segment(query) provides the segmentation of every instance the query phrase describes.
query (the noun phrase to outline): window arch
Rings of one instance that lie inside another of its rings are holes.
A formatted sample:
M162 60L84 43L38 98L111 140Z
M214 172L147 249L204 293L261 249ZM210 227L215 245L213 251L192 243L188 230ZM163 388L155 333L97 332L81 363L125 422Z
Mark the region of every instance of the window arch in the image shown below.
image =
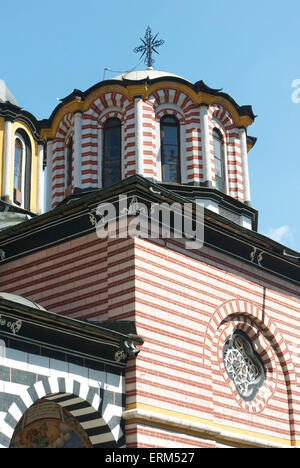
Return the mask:
M167 115L162 117L160 126L161 132L161 153L162 175L162 181L165 182L181 183L180 164L180 127L178 119L172 116Z
M214 158L215 180L216 188L220 191L225 192L225 185L224 162L224 142L223 137L220 131L216 127L213 130L213 150Z
M121 177L121 121L117 118L109 118L105 123L103 129L103 150L102 173L102 187L108 186L120 181Z
M72 186L73 166L73 141L72 136L68 141L66 147L66 172L65 176L66 180L65 185L66 185L65 194L67 195L71 194L72 190Z
M22 201L23 185L23 177L24 173L23 164L25 160L24 144L18 135L15 140L14 164L14 202L17 204L22 205Z
M29 138L26 133L26 132L20 129L15 133L14 146L14 164L13 169L14 173L13 186L13 202L17 205L25 209L30 210L30 200L31 178L31 146Z

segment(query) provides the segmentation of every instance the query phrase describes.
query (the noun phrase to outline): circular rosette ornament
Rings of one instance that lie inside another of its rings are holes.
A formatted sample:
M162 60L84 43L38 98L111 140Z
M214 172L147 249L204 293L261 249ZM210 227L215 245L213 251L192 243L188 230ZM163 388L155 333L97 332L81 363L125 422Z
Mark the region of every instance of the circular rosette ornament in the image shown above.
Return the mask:
M263 365L259 355L255 352L249 339L246 334L239 330L236 330L231 337L225 344L223 350L223 360L226 371L229 377L233 382L240 397L246 401L250 401L254 399L265 378L265 373Z

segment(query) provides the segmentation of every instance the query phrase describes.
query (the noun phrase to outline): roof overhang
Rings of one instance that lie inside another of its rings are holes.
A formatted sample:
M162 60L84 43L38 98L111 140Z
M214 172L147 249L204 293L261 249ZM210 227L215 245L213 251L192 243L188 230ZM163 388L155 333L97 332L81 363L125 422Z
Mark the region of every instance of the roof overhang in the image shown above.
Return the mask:
M162 186L140 176L134 176L101 190L79 191L68 197L53 210L0 232L0 266L13 260L90 233L96 232L97 218L97 207L101 204L112 203L116 208L116 221L119 216L118 212L119 196L126 196L129 206L133 198L146 205L150 214L152 203L177 203L182 206L189 202L192 207L192 216L197 217L197 204L191 198ZM247 229L212 211L204 208L204 245L238 259L248 264L299 284L300 262L300 254L252 230ZM252 208L244 206L248 210Z
M143 339L137 335L134 322L117 322L113 324L91 323L56 314L47 310L29 306L24 303L3 298L0 292L0 336L47 348L53 351L63 352L75 356L85 357L90 360L99 362L120 368L125 368L126 362L129 356L136 356L139 352L139 348L143 343Z

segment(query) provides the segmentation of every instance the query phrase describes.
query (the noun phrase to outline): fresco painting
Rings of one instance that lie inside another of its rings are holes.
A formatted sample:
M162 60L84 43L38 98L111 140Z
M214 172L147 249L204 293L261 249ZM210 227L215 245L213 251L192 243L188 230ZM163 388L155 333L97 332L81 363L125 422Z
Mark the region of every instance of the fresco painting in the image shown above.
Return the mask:
M55 403L47 401L41 401L36 403L30 408L26 412L19 422L15 430L10 447L13 448L91 448L93 447L86 433L76 419L67 411Z

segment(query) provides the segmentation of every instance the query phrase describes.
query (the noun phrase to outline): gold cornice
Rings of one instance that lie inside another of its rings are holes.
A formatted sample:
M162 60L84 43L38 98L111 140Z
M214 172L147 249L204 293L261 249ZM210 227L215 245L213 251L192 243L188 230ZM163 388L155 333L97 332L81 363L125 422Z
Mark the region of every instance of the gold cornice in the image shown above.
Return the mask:
M75 98L58 109L55 114L50 128L45 128L41 130L41 138L45 139L54 138L60 121L68 113L74 113L79 112L83 113L88 110L94 101L101 96L107 93L113 92L117 92L124 95L131 102L135 97L140 96L143 100L147 100L156 91L168 88L180 91L187 95L195 105L205 104L209 106L216 104L222 105L231 115L236 126L246 128L254 122L249 115L240 115L232 102L224 96L215 95L202 91L195 92L191 87L186 84L167 80L163 80L152 84L148 87L146 82L139 84L126 84L126 86L117 84L99 85L99 88L93 90L82 100Z
M82 100L75 98L69 102L63 105L54 115L51 126L47 128L43 128L41 131L41 137L44 139L51 139L55 138L55 137L59 123L66 114L79 112L83 113L87 111L95 100L99 97L107 93L112 92L117 92L126 96L130 100L132 100L132 97L126 88L117 84L112 84L103 86L95 90L88 94L86 98Z
M151 94L156 91L162 89L168 88L178 90L190 97L194 104L198 104L197 99L197 93L187 85L181 83L165 80L167 81L160 81L151 85L150 86L147 90L147 98L146 96L147 100Z
M145 96L146 100L150 97L152 93L161 89L168 88L178 90L189 96L193 103L197 105L205 104L209 106L216 104L220 104L229 112L233 119L236 126L239 127L244 127L246 128L254 122L249 115L240 115L234 105L226 97L222 96L218 96L201 91L196 92L187 85L182 83L173 82L167 81L161 81L154 84L149 87Z
M127 88L130 99L135 99L133 98L139 96L144 100L148 99L148 89L145 82L141 84L137 85L128 85Z
M244 127L246 128L254 122L248 115L240 115L234 105L227 99L223 96L217 96L206 93L202 91L198 93L198 101L199 105L204 104L211 106L215 104L219 104L227 110L231 116L234 122L237 127Z

